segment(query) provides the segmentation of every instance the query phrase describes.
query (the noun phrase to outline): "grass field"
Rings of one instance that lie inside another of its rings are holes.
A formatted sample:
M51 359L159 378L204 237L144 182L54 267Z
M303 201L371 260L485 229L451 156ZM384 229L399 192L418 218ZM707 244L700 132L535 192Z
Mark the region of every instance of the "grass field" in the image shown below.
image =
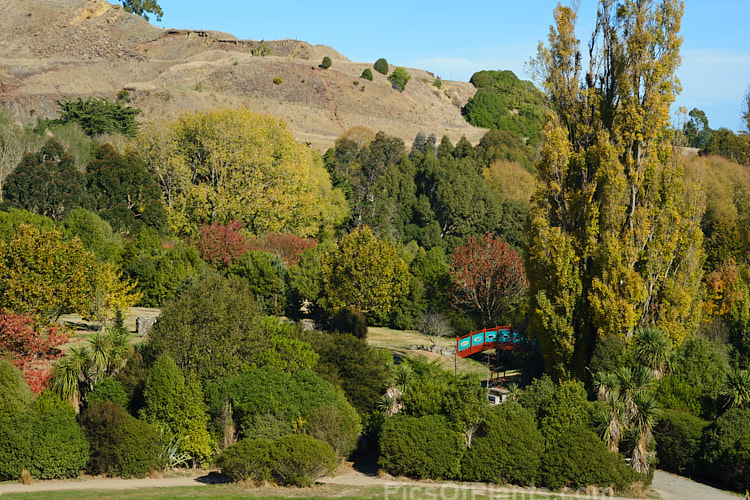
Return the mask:
M32 500L61 500L87 498L104 498L112 500L135 500L160 499L164 500L197 498L208 499L231 499L236 498L321 500L333 498L341 500L417 500L421 499L472 500L564 500L563 496L519 489L512 492L498 491L491 485L481 486L472 490L471 485L457 486L449 483L447 487L437 483L433 486L409 486L389 485L384 483L383 486L316 485L310 488L255 487L236 484L221 484L200 486L148 488L129 490L89 490L43 491L31 493L5 493L2 498Z
M459 373L471 373L486 377L488 373L487 366L473 359L448 357L426 351L419 350L413 351L408 349L410 345L429 345L433 343L429 337L413 330L396 330L380 327L368 327L368 343L379 348L388 348L396 356L405 357L422 356L431 360L436 358L445 369L451 371L455 370ZM455 348L455 338L439 337L434 342L441 347L447 348L451 347Z

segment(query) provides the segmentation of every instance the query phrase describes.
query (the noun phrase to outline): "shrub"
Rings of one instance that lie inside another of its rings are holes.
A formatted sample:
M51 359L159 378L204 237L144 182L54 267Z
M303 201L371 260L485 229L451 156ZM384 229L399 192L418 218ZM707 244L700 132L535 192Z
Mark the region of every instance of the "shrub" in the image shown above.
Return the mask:
M360 77L361 78L366 80L371 81L373 80L373 76L372 72L370 68L365 68L362 73Z
M70 406L54 405L48 408L43 406L9 416L0 417L0 480L18 479L24 469L28 469L32 476L39 479L66 478L77 477L84 468L89 458L89 446L83 433L76 423L75 414Z
M354 450L361 431L360 417L351 405L340 405L330 404L315 408L308 418L305 432L312 437L329 444L339 458L345 458Z
M7 416L15 415L25 411L30 407L32 400L32 393L28 385L24 379L22 372L8 360L0 359L0 418Z
M127 407L129 402L127 394L122 384L110 376L101 380L93 387L92 391L88 394L87 399L90 403L101 403L107 401L117 404L123 407Z
M442 81L440 77L437 77L433 82L433 86L434 86L439 89L442 88Z
M367 319L363 313L352 307L344 307L338 311L331 321L330 330L351 334L357 338L365 340L367 335Z
M704 429L701 441L701 460L704 466L703 473L709 478L738 491L750 488L750 477L747 473L750 468L750 409L731 408Z
M385 58L381 58L374 62L373 68L380 73L384 75L388 73L389 66L386 59Z
M118 260L123 248L122 238L114 232L111 225L94 212L81 208L77 208L70 211L63 221L63 234L68 238L78 237L87 250L95 254L100 261L107 260Z
M544 444L541 434L537 428L532 414L515 402L506 402L489 413L471 447L464 456L462 463L462 480L490 482L501 484L509 483L521 485L529 485L537 482L541 465L540 456Z
M389 75L388 79L392 82L392 87L400 91L404 90L406 85L411 77L409 73L402 67L398 67Z
M33 432L33 421L30 417L30 412L0 416L0 480L14 480L19 478L23 469L30 463L32 454L30 438Z
M325 56L322 60L321 66L323 69L327 69L331 67L332 63L331 59L329 56Z
M270 452L274 475L279 483L283 485L310 486L316 479L332 472L337 464L336 456L330 445L326 443L306 435L294 434L277 439L272 444Z
M576 425L567 428L553 440L550 440L542 454L541 485L555 489L559 489L563 487L582 488L592 485L603 487L611 486L618 490L624 490L632 481L634 472L626 466L624 460L619 454L611 453L594 432L582 425Z
M234 482L253 480L257 485L271 480L272 464L270 454L272 441L265 439L243 439L228 448L217 457L216 464L224 475L228 476Z
M382 429L380 441L381 454L378 462L380 467L392 475L416 478L445 479L457 478L460 473L460 462L463 445L460 436L449 428L447 421L443 416L431 415L417 418L404 415L396 415L385 420Z
M77 423L73 409L66 405L39 412L34 412L34 428L31 437L31 460L26 466L33 477L41 479L68 478L77 477L86 466L89 460L89 445L82 430Z
M245 437L249 439L259 440L261 439L270 440L279 438L293 433L293 429L290 420L282 415L271 413L253 414L249 420L249 424L245 427L244 432Z
M274 77L273 79L273 83L276 85L280 85L282 82L282 78L278 77Z
M685 412L672 410L664 410L653 432L656 443L656 450L660 468L684 476L690 475L699 470L696 466L696 461L700 445L701 435L708 422Z
M81 416L81 424L91 446L91 456L87 471L92 474L105 474L109 476L134 477L145 477L148 472L160 467L161 438L158 429L154 426L129 415L125 409L118 405L110 402L92 404Z
M355 338L352 334L340 333L308 332L304 339L309 341L315 351L319 354L319 358L316 370L331 383L340 384L348 399L361 415L368 414L374 410L381 396L387 390L390 379L388 363L392 363L392 358L386 350L380 351L369 345L365 340Z

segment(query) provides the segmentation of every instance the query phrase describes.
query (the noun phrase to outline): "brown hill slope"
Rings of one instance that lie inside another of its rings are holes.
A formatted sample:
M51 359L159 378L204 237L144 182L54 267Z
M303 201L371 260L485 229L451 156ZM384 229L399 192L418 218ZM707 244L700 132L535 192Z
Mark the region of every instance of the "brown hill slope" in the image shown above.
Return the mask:
M459 111L475 90L470 83L444 82L440 90L433 85L434 76L424 71L409 68L412 78L404 92L395 91L384 76L376 72L372 82L360 78L362 70L372 64L352 62L331 48L293 40L265 42L272 55L256 56L260 42L237 39L231 35L217 32L160 29L104 0L1 0L0 5L0 107L10 110L23 121L33 121L36 116L54 117L57 113L56 101L62 97L97 96L113 99L120 89L129 88L133 105L144 111L140 119L146 121L163 117L172 117L184 110L197 110L221 107L242 107L284 118L299 141L307 141L320 148L331 147L335 138L351 127L359 125L400 137L409 143L419 131L449 136L455 143L462 135L476 143L486 130L467 125ZM324 56L332 57L333 65L328 71L317 67Z

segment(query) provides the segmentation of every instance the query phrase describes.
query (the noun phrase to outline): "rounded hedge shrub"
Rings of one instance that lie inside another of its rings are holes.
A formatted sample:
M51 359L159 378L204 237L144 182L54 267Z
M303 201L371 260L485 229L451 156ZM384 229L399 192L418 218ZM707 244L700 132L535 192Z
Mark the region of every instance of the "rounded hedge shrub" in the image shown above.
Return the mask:
M537 483L541 466L540 454L544 446L543 438L536 425L533 415L527 410L514 402L508 402L491 410L481 426L479 436L475 438L470 449L466 451L462 463L462 481L473 481L492 482L500 484L510 483L525 486Z
M217 466L221 468L223 474L229 476L234 482L251 479L257 484L273 480L281 485L309 486L318 478L330 473L334 470L337 464L336 456L330 445L307 435L293 434L273 440L261 439L242 439L223 452L217 459Z
M22 471L31 461L32 454L30 437L33 432L33 421L30 417L30 412L0 416L0 480L4 481L18 479Z
M99 403L107 401L115 403L126 408L129 402L128 396L122 384L113 378L107 377L98 382L94 387L92 391L88 394L87 398L90 403Z
M367 320L365 314L352 307L344 307L337 312L331 321L330 330L337 331L344 333L349 333L360 339L366 339L367 333Z
M217 457L216 464L224 475L228 476L234 482L244 481L250 479L258 485L271 480L272 465L270 454L272 441L265 439L243 439L228 448Z
M77 424L75 414L70 406L54 408L38 415L35 422L32 438L32 450L31 463L26 466L33 477L41 479L72 478L79 476L86 466L89 460L89 445L82 430Z
M31 402L33 398L31 390L25 380L21 371L9 361L0 358L0 417L17 414L26 410L31 406Z
M750 488L750 423L750 409L731 408L704 429L701 441L701 459L704 466L703 473L709 478L740 492Z
M462 440L458 434L450 429L446 419L439 415L429 415L421 417L412 417L400 414L385 420L382 427L380 442L381 455L378 462L380 467L392 475L416 478L443 479L454 479L460 476L460 463L463 446Z
M656 443L656 450L660 468L683 476L690 475L697 471L696 461L700 446L702 433L708 422L686 412L673 410L664 410L653 432Z
M77 477L85 467L89 457L89 445L77 424L73 410L69 407L53 407L47 410L34 409L20 414L0 418L0 480L18 479L23 469L28 469L32 477L40 479L69 478Z
M274 77L273 79L273 83L276 85L280 85L282 82L282 78L278 77Z
M381 58L374 62L373 68L380 73L384 75L388 73L389 66L387 61L385 58Z
M321 66L323 69L327 69L331 67L332 63L332 61L330 57L328 56L326 56L322 59Z
M373 80L373 76L372 72L370 68L365 68L362 73L360 77L361 78L366 80L371 81Z
M542 454L541 486L557 489L568 487L575 489L592 485L602 487L612 487L617 490L624 490L635 478L635 473L626 465L621 455L610 452L604 443L593 431L582 425L575 425L565 429L557 435L555 439L549 441Z
M111 402L93 403L81 416L81 424L91 445L91 456L87 471L92 474L105 474L109 476L134 477L145 477L149 471L160 467L162 463L160 457L162 451L161 436L156 426L132 417L123 407Z
M336 468L337 460L333 448L327 443L306 435L292 434L275 440L272 444L270 454L273 465L273 474L279 484L299 486L311 486L316 479L331 473Z
M315 409L309 416L305 430L308 435L327 443L331 446L338 457L342 458L346 457L354 450L361 432L361 419L355 409L349 404L343 405L329 404Z

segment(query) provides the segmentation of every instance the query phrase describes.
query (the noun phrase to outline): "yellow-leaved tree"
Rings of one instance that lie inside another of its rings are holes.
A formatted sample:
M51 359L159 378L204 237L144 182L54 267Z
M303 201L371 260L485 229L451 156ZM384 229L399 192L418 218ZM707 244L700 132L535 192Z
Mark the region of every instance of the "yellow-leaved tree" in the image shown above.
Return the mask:
M559 378L580 377L597 342L608 336L631 337L637 328L652 325L662 329L675 344L682 340L698 325L701 309L702 234L698 225L706 204L700 188L686 178L678 155L673 154L668 111L680 86L674 72L680 62L680 25L683 8L682 1L600 0L596 27L590 45L590 66L583 76L579 41L575 36L576 10L559 4L554 12L555 24L532 64L555 112L544 130L536 191L532 199L529 233L528 272L531 294L531 329L538 339L548 370Z
M162 189L172 228L178 235L195 236L201 225L207 223L228 223L238 219L251 233L285 232L303 236L313 236L343 220L348 212L342 191L333 188L319 153L302 144L297 144L283 121L243 109L237 110L226 109L203 112L188 112L171 122L158 122L144 126L135 141L135 149L155 175Z

